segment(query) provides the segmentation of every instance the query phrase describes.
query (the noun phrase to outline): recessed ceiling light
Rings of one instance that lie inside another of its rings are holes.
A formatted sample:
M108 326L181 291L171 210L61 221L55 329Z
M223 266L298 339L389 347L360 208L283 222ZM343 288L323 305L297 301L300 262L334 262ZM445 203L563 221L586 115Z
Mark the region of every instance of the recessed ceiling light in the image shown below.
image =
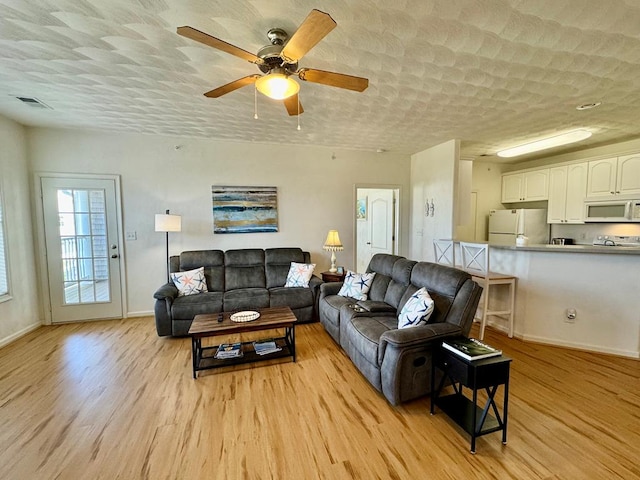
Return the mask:
M579 104L575 109L580 111L595 108L601 105L601 102L594 102L592 103L587 103L580 105Z
M582 129L578 129L554 136L514 147L497 152L497 155L501 157L513 157L525 154L543 150L576 142L588 138L592 135L592 132Z

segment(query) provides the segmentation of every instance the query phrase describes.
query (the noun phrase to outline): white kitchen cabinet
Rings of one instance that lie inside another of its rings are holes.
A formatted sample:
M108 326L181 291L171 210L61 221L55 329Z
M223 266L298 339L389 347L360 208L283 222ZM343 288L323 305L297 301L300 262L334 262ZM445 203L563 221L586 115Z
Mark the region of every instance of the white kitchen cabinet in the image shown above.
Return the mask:
M548 211L547 215L548 223L583 223L584 200L587 186L588 162L581 163L550 168L549 172Z
M640 195L640 154L633 154L635 155L630 155L618 157L617 174L617 192L621 195L632 195L636 196Z
M640 196L640 154L633 154L619 157L590 161L588 165L588 174L587 197L593 199L605 199L620 196Z
M502 177L502 203L512 203L530 201L548 200L548 185L549 169L541 169L532 171L518 173L504 174Z

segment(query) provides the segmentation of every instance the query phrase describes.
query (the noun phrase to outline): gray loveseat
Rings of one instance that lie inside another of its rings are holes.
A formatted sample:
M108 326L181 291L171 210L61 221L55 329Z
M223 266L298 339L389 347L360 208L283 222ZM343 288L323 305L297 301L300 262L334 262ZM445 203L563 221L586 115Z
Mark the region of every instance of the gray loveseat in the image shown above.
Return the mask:
M316 319L318 286L323 282L315 275L311 278L308 288L296 287L284 287L291 262L302 263L310 263L310 254L298 248L273 248L269 249L241 249L224 251L216 250L186 251L170 259L170 272L186 271L204 267L208 292L185 296L178 296L178 290L171 281L154 292L156 329L159 336L186 336L195 315L282 306L289 306L299 322L309 322Z
M337 296L342 283L326 283L321 285L318 305L320 322L335 341L340 345L367 380L394 405L428 394L430 389L432 350L439 346L444 338L451 336L468 335L479 301L482 289L467 272L434 263L412 261L402 257L378 253L371 260L366 272L376 272L366 301L357 301L349 297ZM425 287L434 301L435 307L427 325L398 329L398 315L409 298L421 287Z

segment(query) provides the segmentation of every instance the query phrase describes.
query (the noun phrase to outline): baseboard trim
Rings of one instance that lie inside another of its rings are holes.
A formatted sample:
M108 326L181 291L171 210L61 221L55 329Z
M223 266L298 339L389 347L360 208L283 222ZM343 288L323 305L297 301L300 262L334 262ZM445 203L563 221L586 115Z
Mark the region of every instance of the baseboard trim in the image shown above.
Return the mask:
M37 329L43 325L40 321L27 327L11 335L0 340L0 348L1 348L15 341L33 331Z
M127 318L144 317L148 316L152 316L154 315L154 311L139 311L137 312L128 312L127 314Z
M637 359L640 358L640 351L631 351L609 348L589 344L585 344L574 342L561 341L545 337L530 335L523 335L522 338L525 341L567 348L584 351L601 353Z

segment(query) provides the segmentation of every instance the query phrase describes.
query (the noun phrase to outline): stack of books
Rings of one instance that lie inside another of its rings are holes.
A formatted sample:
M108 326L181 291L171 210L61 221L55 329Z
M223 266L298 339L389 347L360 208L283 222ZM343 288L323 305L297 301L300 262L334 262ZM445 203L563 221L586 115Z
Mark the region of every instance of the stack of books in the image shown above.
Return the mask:
M463 358L467 360L472 361L501 355L502 351L494 348L476 339L459 337L451 339L444 340L442 346Z
M218 359L226 359L243 357L242 344L239 342L231 344L221 344L218 348L214 358Z
M255 351L258 355L265 355L277 352L283 350L277 346L275 340L269 339L261 340L253 343Z

